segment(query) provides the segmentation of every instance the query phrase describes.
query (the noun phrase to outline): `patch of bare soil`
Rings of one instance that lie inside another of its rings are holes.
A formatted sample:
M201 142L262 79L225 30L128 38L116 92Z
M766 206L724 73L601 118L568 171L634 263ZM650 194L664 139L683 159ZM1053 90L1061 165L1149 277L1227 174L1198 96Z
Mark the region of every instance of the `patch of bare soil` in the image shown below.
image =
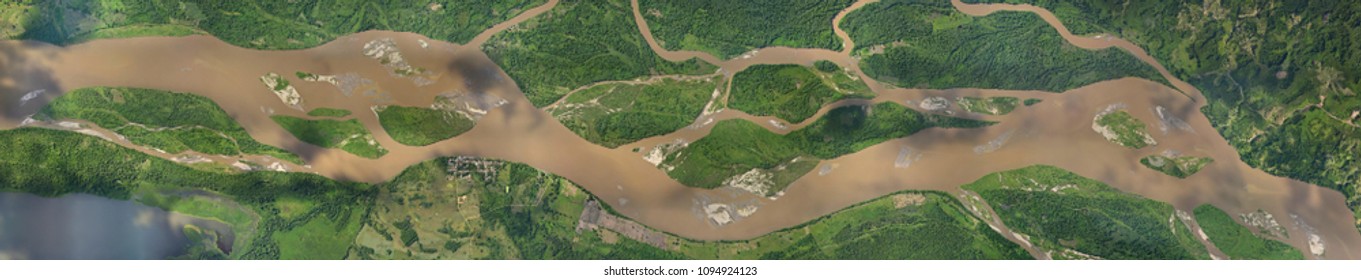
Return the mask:
M663 249L667 249L667 236L664 234L646 227L634 221L618 217L603 210L597 200L593 199L587 201L579 219L576 230L579 232L583 230L596 230L601 233L601 237L608 243L613 243L617 240L617 236L614 241L605 238L609 235L605 232L617 233L627 238L631 239Z
M903 208L907 206L912 206L919 205L925 202L925 196L919 194L913 193L908 194L897 194L892 196L892 198L895 208Z

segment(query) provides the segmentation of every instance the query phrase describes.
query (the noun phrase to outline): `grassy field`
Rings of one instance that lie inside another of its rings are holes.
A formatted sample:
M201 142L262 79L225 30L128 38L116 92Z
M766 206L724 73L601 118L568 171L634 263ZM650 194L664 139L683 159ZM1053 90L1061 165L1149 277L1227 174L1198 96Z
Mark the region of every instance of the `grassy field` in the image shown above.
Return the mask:
M317 108L308 112L307 115L315 117L324 117L337 118L349 116L351 113L350 111L345 109L327 108Z
M735 176L754 170L762 170L776 176L786 173L795 178L810 171L816 164L816 159L804 159L814 164L795 164L797 159L806 155L795 143L748 121L742 120L725 120L717 123L708 135L692 143L682 152L668 156L662 165L676 167L668 172L671 177L688 186L704 188L716 188L724 185L725 181ZM765 185L763 194L773 194L783 188L783 185ZM761 147L756 150L750 147Z
M1172 157L1167 157L1159 155L1150 155L1140 159L1140 163L1147 167L1158 171L1168 175L1180 178L1185 178L1196 173L1206 165L1213 162L1213 158L1205 157L1182 156Z
M626 238L618 238L606 241L593 231L576 232L576 225L584 204L590 195L561 177L541 172L527 165L476 158L464 158L451 165L450 158L440 158L412 166L392 181L379 187L381 191L376 208L356 241L350 257L360 259L675 259L681 256ZM481 162L490 168L475 168L470 162Z
M180 260L220 260L227 259L226 255L217 244L219 238L223 238L216 232L202 228L193 224L187 224L181 227L181 232L185 237L187 242L186 247L186 253L179 256L170 257L169 259Z
M823 84L831 87L847 95L869 96L875 94L868 86L865 81L860 80L860 77L850 71L841 67L830 61L825 60L821 60L814 63L813 69L817 70L818 76L822 78Z
M650 50L634 22L629 2L622 0L601 0L597 1L563 1L546 15L531 19L514 28L494 36L481 48L512 77L535 106L542 107L553 103L570 91L596 82L627 80L658 74L709 74L714 72L714 66L695 60L678 63L667 62Z
M543 4L544 0L486 0L409 2L405 1L381 2L342 0L265 1L261 0L235 1L188 0L169 3L144 0L96 0L92 1L36 1L29 5L8 3L5 9L15 9L42 16L12 16L0 13L0 27L11 26L0 33L7 39L33 39L61 45L73 44L95 39L146 36L180 36L196 34L209 34L238 46L261 49L298 49L316 46L344 35L370 30L387 30L416 33L438 40L463 43L495 24L505 21L525 10Z
M274 207L279 210L278 216L284 219L293 219L309 212L318 205L315 201L294 197L280 197L276 199Z
M0 4L0 38L14 38L26 32L29 27L26 23L32 20L32 18L39 16L39 9L35 7L27 1L7 1Z
M277 243L280 259L344 259L351 245L361 226L366 210L365 205L340 207L339 213L333 212L312 214L305 222L295 223L289 228L277 232L273 237Z
M0 154L0 189L54 196L76 191L123 199L137 195L139 201L224 221L236 228L252 220L235 203L261 216L248 244L239 242L232 258L255 259L413 258L640 259L712 258L716 252L728 258L818 258L830 254L843 258L924 258L928 259L987 258L1026 258L1025 253L987 228L950 197L937 193L900 193L868 202L801 226L745 242L695 242L664 234L670 248L666 251L622 236L607 229L576 231L577 220L591 195L563 178L521 164L477 159L492 167L484 170L466 162L451 165L446 157L410 167L391 182L372 187L362 184L336 182L312 174L265 172L234 174L201 171L149 156L92 137L69 132L30 128L0 131L0 148L18 152ZM375 228L382 224L389 236L386 243L402 245L403 251L377 251L367 239L385 240ZM805 244L835 240L831 245L809 247ZM193 196L171 196L200 190L209 192ZM887 244L903 250L871 250ZM101 161L74 160L67 154ZM761 251L747 250L754 244L761 244ZM434 210L448 215L423 215ZM208 199L219 196L230 201Z
M1139 149L1152 145L1156 145L1156 141L1148 134L1147 127L1143 122L1122 109L1099 116L1095 120L1095 125L1099 126L1103 131L1101 132L1108 140L1119 145L1135 149Z
M552 115L573 132L591 142L611 148L643 139L676 131L692 123L702 112L712 93L719 86L719 81L713 77L694 80L664 79L653 83L640 85L615 83L598 85L574 93L551 111Z
M834 65L830 68L825 65L817 68L791 64L781 65L755 65L735 74L733 78L732 92L729 98L729 106L756 116L774 116L791 123L799 123L815 114L822 106L834 101L847 98L871 98L873 94L865 84Z
M1060 0L1057 1L1049 0L964 0L965 3L997 3L1030 4L1045 7L1062 20L1065 26L1073 33L1078 35L1091 36L1105 32L1100 26L1094 25L1089 20L1068 20L1077 17L1088 19L1093 15L1088 14L1091 7L1098 7L1113 8L1112 3L1088 2L1083 2ZM1171 7L1175 7L1177 5L1171 5L1169 1L1163 1Z
M254 238L257 234L256 230L260 223L260 215L251 209L233 201L221 194L205 190L167 185L159 185L148 182L140 182L131 198L141 204L160 208L169 211L221 222L230 226L235 236L232 247L237 248L251 248ZM246 250L234 250L230 257L239 259Z
M395 141L402 144L412 146L426 146L459 135L473 128L477 122L455 112L417 107L393 106L385 106L376 110L379 118L380 124Z
M993 124L988 122L921 113L895 103L886 102L868 106L850 106L833 109L816 121L803 128L791 132L785 136L807 153L820 158L829 159L852 153L888 140L905 137L924 129L935 127L948 128L977 128Z
M900 192L862 203L805 224L746 241L695 241L647 229L664 237L665 249L634 240L622 233L604 228L577 230L578 220L592 195L559 176L542 172L522 164L475 158L453 159L452 166L448 157L412 166L391 182L380 187L378 204L358 238L350 256L361 259L792 259L1029 259L1027 253L989 228L949 195L935 192ZM472 162L479 162L492 168L475 168ZM607 215L618 215L606 208Z
M970 17L957 11L946 1L902 0L887 0L867 5L849 14L841 23L841 27L848 32L857 45L856 55L862 57L861 66L867 75L877 80L903 87L944 89L949 88L982 88L1038 90L1060 92L1101 81L1130 76L1161 82L1167 82L1152 68L1119 49L1085 50L1068 44L1053 28L1032 13L1002 12L983 17Z
M178 153L191 150L207 154L230 155L248 154L265 155L300 164L301 160L298 156L287 151L257 142L221 108L208 98L192 94L148 89L93 87L73 90L55 99L39 112L40 118L85 120L126 137L132 143L173 153Z
M371 134L356 119L340 120L325 119L319 120L309 120L295 117L280 115L273 115L272 119L286 130L302 141L326 148L338 148L355 155L368 158L377 158L387 154L387 149L378 144Z
M1020 102L1020 98L1012 97L1000 96L998 97L981 98L979 97L959 97L956 101L959 106L964 110L969 112L992 115L1004 115L1009 113L1015 109Z
M1361 66L1345 63L1361 59L1355 48L1344 43L1357 41L1359 3L1332 1L1305 1L1268 5L1257 0L1211 5L1162 1L1121 5L1047 0L1007 1L1032 3L1054 10L1077 34L1111 33L1143 45L1177 75L1200 87L1210 99L1203 111L1249 164L1273 174L1295 178L1339 190L1348 196L1348 204L1361 216L1361 197L1357 195L1361 176L1361 130L1354 125L1361 100L1354 96L1361 88ZM292 1L225 3L206 1L157 2L104 0L67 2L47 1L30 8L19 2L0 4L0 35L68 44L99 38L160 35L214 34L234 44L256 48L302 48L351 32L372 29L412 30L438 38L471 38L477 31L542 1L498 2L486 10L460 6L478 3L392 3ZM942 88L958 86L1061 90L1105 79L1134 76L1160 80L1117 50L1084 51L1065 44L1030 14L1004 13L975 18L952 11L945 4L889 1L868 6L843 23L859 43L866 73L901 86ZM553 24L569 25L603 18L614 20L597 26L625 26L613 13L621 1L565 5L597 7L601 14L566 10L524 25L489 50L509 45L522 48L521 59L543 64L514 74L522 86L538 82L550 97L537 97L536 105L552 101L551 95L601 80L624 80L660 73L713 70L699 63L673 65L658 61L645 47L626 49L636 28L603 28L555 37L558 33L544 35L533 45L511 40L531 37L519 33ZM240 128L204 128L216 121L191 124L193 128L160 130L130 124L152 125L117 109L87 110L91 107L120 104L94 99L54 110L109 122L137 144L164 150L193 151L216 154L264 154L299 163L297 156L227 131ZM807 133L795 149L801 157L813 154L804 147L821 145L817 153L834 154L856 150L883 141L877 136L862 139L848 135ZM664 44L687 43L701 50L722 53L723 42L704 41L698 35L711 29L698 28ZM1123 120L1118 116L1103 123L1123 131L1147 131L1133 116ZM11 169L22 180L45 182L88 180L101 174L69 178L36 178ZM294 124L320 138L329 137L331 125ZM1150 144L1125 132L1115 141L1136 148ZM783 34L804 24L787 24L754 30ZM381 157L382 147L361 144L357 150ZM1196 172L1190 168L1161 171L1180 178ZM659 33L662 22L690 18L648 18ZM766 9L818 14L818 9L789 9L783 6ZM199 121L195 118L141 119L148 122ZM560 46L552 43L564 37L582 44ZM561 49L590 53L566 59ZM302 217L307 211L287 210L289 217ZM766 24L773 21L750 20L736 24ZM797 40L776 36L772 44ZM122 94L98 94L111 101ZM668 30L680 29L685 24L668 24ZM612 60L612 56L636 55L629 59ZM230 118L213 112L208 119ZM853 110L839 113L855 120ZM89 190L110 186L75 186ZM794 19L813 21L818 17L805 16ZM814 67L826 73L826 63ZM111 181L115 192L121 181ZM657 17L644 8L645 17ZM271 207L296 207L286 203Z
M639 0L641 12L659 43L668 50L696 50L710 53L722 59L730 58L755 49L776 46L841 50L842 42L833 32L832 19L840 11L850 6L852 0L821 1L817 0L780 1L766 0L736 1L706 0L680 1L670 0Z
M201 35L208 34L206 31L200 30L195 27L173 24L162 24L140 23L121 26L114 26L96 30L80 35L78 41L86 41L100 39L127 38L134 37L157 36L178 36Z
M1348 205L1361 222L1361 156L1361 131L1352 112L1361 111L1361 98L1354 97L1361 89L1361 64L1361 49L1354 43L1361 39L1361 1L1289 1L1251 0L1207 4L1169 0L1143 1L1125 3L1060 0L1004 0L1010 2L1024 2L1049 9L1078 34L1109 33L1130 41L1145 49L1175 75L1198 88L1206 96L1208 105L1201 109L1219 133L1233 145L1247 164L1275 175L1293 178L1340 191L1348 197ZM1003 0L973 1L968 2L999 2Z
M871 107L851 106L837 108L808 126L784 135L776 134L746 120L727 120L717 123L709 135L694 142L681 152L669 155L662 165L674 167L668 174L687 186L716 189L735 176L748 173L756 177L769 177L768 183L757 189L765 189L762 193L773 194L814 167L818 160L839 157L891 139L904 137L926 128L939 127L971 128L985 126L987 122L923 114L891 102L878 104Z
M1080 256L1084 254L1105 259L1208 259L1208 252L1183 222L1175 222L1175 209L1169 204L1122 192L1097 181L1054 167L1040 165L991 174L961 188L976 192L990 204L1004 223L1014 231L1030 236L1030 242L1056 256Z
M521 164L473 158L441 158L412 166L392 181L376 186L336 182L311 174L267 172L232 174L201 171L149 156L91 137L70 132L25 128L0 132L0 148L16 152L0 154L0 180L3 189L53 196L71 192L86 192L114 198L142 197L140 201L226 221L236 228L252 219L232 202L261 216L249 244L239 248L232 258L332 259L339 258L422 259L426 258L535 259L823 259L1022 259L1030 257L1020 247L1004 239L948 195L935 192L900 192L862 203L805 224L746 241L694 241L651 230L664 237L665 250L607 229L576 230L577 221L591 195L563 178ZM965 187L986 196L1012 228L1033 234L1012 212L1043 208L1057 199L1063 207L1049 215L1085 213L1074 209L1110 209L1087 217L1113 217L1119 224L1100 219L1061 219L1040 223L1044 230L1060 236L1034 235L1035 244L1070 244L1086 253L1103 252L1089 249L1093 239L1123 241L1115 245L1132 244L1128 252L1177 252L1177 248L1193 250L1194 238L1183 244L1184 226L1161 231L1171 207L1111 190L1098 183L1047 166L993 174ZM1020 191L997 184L1034 188L1026 182L1057 186L1056 179L1079 186L1059 194L1048 191L1023 192L1025 199L1007 200L996 195ZM1066 233L1094 228L1115 230L1091 236L1061 237ZM198 189L210 192L184 199L168 196ZM1074 225L1078 230L1047 227L1055 224ZM70 154L102 161L72 160ZM207 198L216 196L230 199L231 204ZM1168 259L1187 255L1159 254ZM1148 227L1138 231L1127 231L1131 227ZM194 182L214 181L210 186Z
M0 131L0 149L8 152L0 154L0 190L25 192L46 196L58 196L69 193L86 193L117 199L135 199L139 202L173 211L222 221L232 226L239 238L249 238L247 242L237 241L231 257L239 259L276 259L281 257L281 248L293 257L300 247L274 235L286 231L296 235L312 230L325 231L307 234L314 236L330 236L329 239L312 241L312 245L324 247L347 247L351 241L342 236L355 233L337 222L330 228L301 226L319 217L337 221L353 221L354 217L341 217L345 212L363 216L362 205L371 204L371 191L368 185L333 181L314 174L269 172L228 173L205 171L147 155L94 137L71 132L33 128ZM281 218L275 202L280 197L294 197L316 205L306 214L290 219ZM340 258L335 255L311 255L315 257ZM361 210L350 212L351 206Z
M1213 205L1205 204L1195 208L1194 213L1196 220L1209 239L1215 246L1232 259L1239 260L1298 260L1303 259L1302 253L1298 250L1283 242L1263 237L1255 234L1249 229L1235 222L1232 216Z
M698 242L664 234L669 249L662 250L606 229L576 231L577 221L591 195L563 178L539 171L524 164L475 159L450 164L449 158L436 159L410 167L391 182L376 186L337 182L313 174L266 172L231 174L201 171L149 156L88 136L70 132L31 128L0 131L0 147L13 152L0 154L0 189L51 196L79 192L124 199L138 197L139 202L231 223L240 238L248 236L249 243L238 242L232 259L324 259L347 258L416 259L420 258L543 259L655 259L722 258L895 258L930 259L1023 258L1029 256L970 215L955 199L941 193L899 193L864 203L804 225L743 242ZM491 168L478 168L470 161L481 161ZM873 250L888 245L902 250ZM238 229L244 224L255 224L251 230Z
M719 242L682 241L676 250L691 258L710 259L930 259L934 260L953 259L1031 259L1030 255L1018 245L1006 239L969 212L956 200L945 193L908 191L891 194L862 203L795 227L765 235L752 240Z

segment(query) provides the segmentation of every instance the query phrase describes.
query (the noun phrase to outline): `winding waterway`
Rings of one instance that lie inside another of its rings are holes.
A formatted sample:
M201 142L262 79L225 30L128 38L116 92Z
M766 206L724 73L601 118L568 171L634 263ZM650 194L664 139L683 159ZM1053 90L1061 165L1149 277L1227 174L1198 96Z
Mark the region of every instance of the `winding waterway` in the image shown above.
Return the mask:
M961 4L956 0L955 7L974 16L1010 9L1037 13L1073 45L1089 49L1117 47L1156 67L1177 89L1143 79L1129 78L1106 81L1060 93L982 89L923 90L890 88L865 76L849 53L854 43L837 28L847 48L843 52L779 47L759 49L750 56L721 61L708 54L690 51L666 51L655 41L633 1L634 17L652 50L673 62L697 57L720 67L727 77L752 65L834 61L865 81L878 96L872 100L846 100L823 107L818 116L838 106L893 102L913 107L927 97L1010 96L1045 100L1003 116L957 115L1000 122L982 129L929 129L821 163L831 171L808 173L776 198L759 197L730 189L705 190L683 186L643 159L642 154L658 144L702 138L718 119L747 119L780 134L808 124L811 120L781 128L769 122L775 118L754 116L731 109L699 117L690 128L609 150L576 136L545 112L531 105L512 81L477 46L493 34L551 9L557 1L535 8L478 36L470 46L460 46L408 33L373 31L346 36L309 50L264 51L239 48L207 36L132 38L94 41L64 48L36 42L0 41L0 129L13 129L53 98L66 91L91 86L143 87L194 93L213 99L259 141L301 154L308 166L290 166L290 170L310 172L341 180L379 182L393 178L406 167L439 156L466 155L517 161L563 176L591 191L624 215L657 229L694 239L747 239L799 224L859 202L904 189L938 190L960 195L959 187L990 173L1039 164L1054 165L1132 193L1171 204L1183 212L1207 202L1235 214L1264 209L1289 226L1292 213L1316 230L1327 248L1324 258L1361 259L1361 240L1340 192L1270 175L1247 166L1197 109L1204 103L1198 90L1175 78L1137 46L1117 38L1074 37L1050 12L1031 6ZM390 153L374 160L303 143L269 119L270 113L302 117L306 114L281 102L258 78L268 72L290 75L295 71L323 74L354 73L374 81L388 98L342 94L335 86L322 82L293 82L304 101L304 109L325 107L349 109ZM497 96L510 102L487 113L472 130L457 137L427 146L413 147L397 144L380 126L370 107L384 105L429 106L437 95L450 93ZM1135 150L1113 144L1091 129L1093 118L1101 109L1120 103L1135 116L1157 128L1156 107L1189 124L1189 129L1152 130L1159 145ZM360 53L365 43L392 37L408 63L431 71L433 84L419 85L411 79L392 75L378 61ZM1216 160L1191 178L1179 179L1141 166L1137 159L1169 150ZM699 210L712 202L758 206L756 212L726 224L716 224ZM1291 244L1308 253L1308 233L1299 227L1288 227ZM905 168L894 165L905 148L921 155ZM992 224L1006 235L1006 226L993 219ZM836 17L869 3L862 0Z

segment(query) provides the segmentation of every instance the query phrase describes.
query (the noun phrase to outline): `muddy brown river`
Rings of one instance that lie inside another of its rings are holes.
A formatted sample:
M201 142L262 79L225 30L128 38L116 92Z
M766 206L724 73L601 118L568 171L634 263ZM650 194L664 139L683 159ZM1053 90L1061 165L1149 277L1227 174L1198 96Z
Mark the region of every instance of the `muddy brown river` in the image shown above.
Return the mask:
M733 109L700 116L691 127L610 150L576 136L548 114L530 104L511 79L476 46L493 34L550 9L556 0L479 35L470 46L460 46L408 33L373 31L349 35L310 50L264 51L235 47L208 36L164 37L100 40L62 48L38 42L0 41L0 129L13 129L62 92L89 86L142 87L194 93L213 99L260 142L288 149L303 157L308 166L289 166L292 171L311 172L341 180L375 182L390 180L408 166L440 156L468 155L522 162L575 181L630 218L660 230L699 240L748 239L814 219L859 202L906 189L938 190L960 195L959 187L989 173L1039 164L1055 165L1128 192L1168 203L1185 212L1207 202L1234 214L1265 209L1289 230L1289 243L1309 255L1309 233L1292 219L1313 228L1326 250L1323 259L1361 259L1361 236L1340 192L1264 173L1245 164L1198 110L1204 103L1199 91L1172 76L1137 46L1114 37L1090 38L1074 36L1049 12L1031 6L954 4L966 14L981 15L1000 10L1018 10L1037 13L1073 44L1088 49L1117 47L1158 68L1177 89L1143 79L1129 78L1106 81L1061 93L980 89L926 90L889 88L866 77L848 52L854 44L838 29L847 51L769 47L724 62L700 52L667 51L654 41L633 2L635 18L652 49L668 60L701 59L719 66L726 77L753 64L836 62L864 80L879 95L873 100L846 100L821 108L819 115L838 106L893 102L913 107L927 97L1010 96L1045 100L1003 116L972 115L953 110L953 115L1000 122L982 129L930 129L824 162L776 197L761 197L733 189L700 189L683 186L642 157L657 144L702 138L719 119L747 119L781 134L812 122L778 126L769 122L775 118L753 116ZM510 102L489 111L472 130L452 139L421 147L399 145L382 129L371 107L384 105L429 106L437 95L450 93L502 97ZM305 110L324 107L349 109L391 153L373 160L301 142L268 118L272 114L305 117ZM303 99L303 111L286 105L258 79L269 72L290 76L296 71L328 75L354 73L375 82L379 95L344 94L332 84L291 79ZM1119 105L1148 124L1157 145L1135 150L1112 144L1091 128L1094 115L1111 105ZM430 70L429 85L393 75L376 60L361 53L366 42L391 37L410 65ZM1193 176L1181 180L1141 166L1139 158L1169 150L1214 158L1214 162ZM705 207L713 204L755 208L749 215L734 215L735 221L721 225L705 215ZM1187 127L1159 130L1158 106L1166 115L1185 121ZM916 156L906 168L897 163L904 150ZM1006 226L994 219L990 223L1009 236ZM838 17L871 1L861 1Z

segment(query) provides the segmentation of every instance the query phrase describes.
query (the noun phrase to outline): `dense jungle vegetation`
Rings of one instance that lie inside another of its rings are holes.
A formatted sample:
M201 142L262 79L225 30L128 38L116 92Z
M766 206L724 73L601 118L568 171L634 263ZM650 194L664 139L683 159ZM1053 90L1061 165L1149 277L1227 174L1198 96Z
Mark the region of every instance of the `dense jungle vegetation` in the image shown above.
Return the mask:
M842 42L833 32L832 18L842 10L850 6L853 0L760 0L738 1L710 0L639 0L640 10L658 43L669 50L696 50L706 52L722 59L734 57L755 49L776 46L841 50Z
M572 90L597 82L627 80L658 74L708 74L714 71L713 66L695 59L679 63L668 62L651 51L635 24L629 2L621 0L575 1L568 0L560 3L546 15L531 19L510 30L494 35L483 47L484 51L515 80L530 101L537 107L544 107L556 101Z
M12 26L4 38L37 40L62 45L73 44L95 39L147 36L180 36L207 33L233 45L261 49L297 49L313 47L345 35L370 30L387 30L417 33L434 39L460 43L466 42L493 25L507 20L525 10L543 4L543 0L378 1L344 0L273 1L267 0L229 1L197 0L105 0L83 1L24 0L0 4L0 9L23 11L0 18Z
M1191 83L1204 94L1209 103L1202 111L1249 165L1275 175L1293 178L1341 191L1357 217L1361 217L1361 128L1357 124L1361 109L1361 63L1361 27L1361 2L1341 0L1307 1L1256 0L1236 1L1158 1L978 0L968 2L999 2L1028 3L1051 10L1076 34L1111 33L1143 47L1177 77Z
M1137 77L1167 83L1152 67L1119 49L1085 50L1069 44L1050 26L1035 14L1018 12L1000 12L982 17L971 17L955 10L948 1L908 0L886 0L868 5L849 14L840 24L857 44L856 55L862 58L861 66L867 75L879 81L907 88L982 88L1040 90L1060 92L1101 81L1126 77Z

